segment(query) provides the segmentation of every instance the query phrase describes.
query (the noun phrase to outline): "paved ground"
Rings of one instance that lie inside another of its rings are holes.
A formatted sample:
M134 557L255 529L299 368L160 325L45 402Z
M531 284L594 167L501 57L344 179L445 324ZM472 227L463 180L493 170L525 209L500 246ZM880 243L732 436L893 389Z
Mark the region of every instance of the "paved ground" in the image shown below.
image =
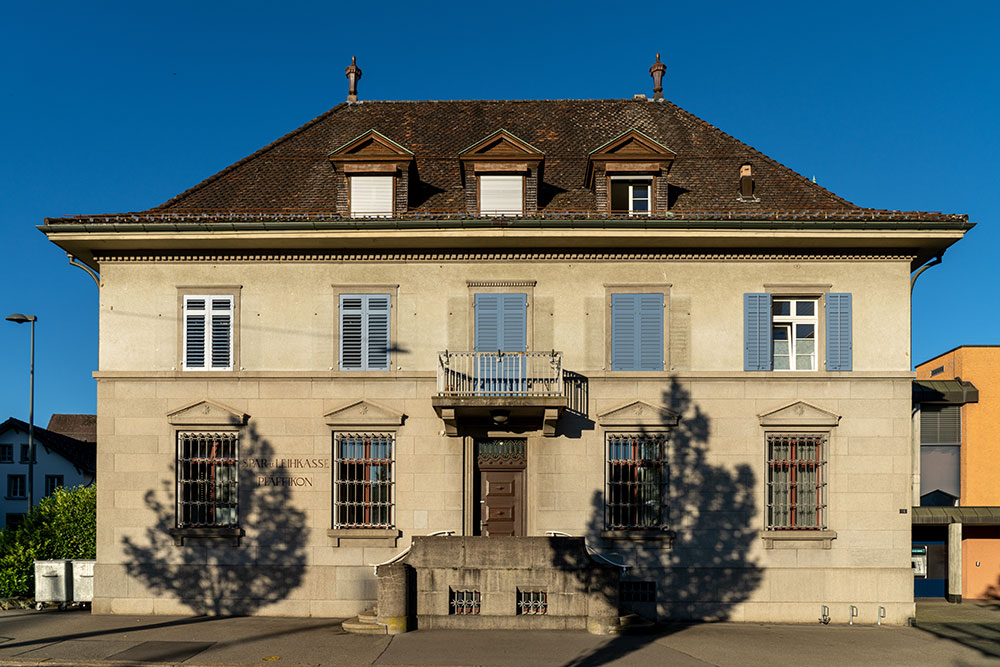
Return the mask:
M145 663L198 665L243 664L308 665L558 665L573 667L604 665L703 667L707 665L869 665L944 666L1000 665L1000 606L967 602L960 605L919 603L917 628L850 626L735 624L727 623L664 627L649 635L601 638L581 632L533 632L419 631L391 638L344 634L336 620L319 619L97 616L85 611L0 611L0 665L133 665Z

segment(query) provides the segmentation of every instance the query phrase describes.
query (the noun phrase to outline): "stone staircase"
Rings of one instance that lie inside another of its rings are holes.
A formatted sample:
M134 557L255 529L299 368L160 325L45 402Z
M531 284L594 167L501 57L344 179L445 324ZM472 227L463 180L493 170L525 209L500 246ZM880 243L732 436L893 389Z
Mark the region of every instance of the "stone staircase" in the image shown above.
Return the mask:
M387 630L386 626L377 624L377 608L373 607L348 620L343 621L342 627L345 632L354 634L375 635L383 635L387 634Z

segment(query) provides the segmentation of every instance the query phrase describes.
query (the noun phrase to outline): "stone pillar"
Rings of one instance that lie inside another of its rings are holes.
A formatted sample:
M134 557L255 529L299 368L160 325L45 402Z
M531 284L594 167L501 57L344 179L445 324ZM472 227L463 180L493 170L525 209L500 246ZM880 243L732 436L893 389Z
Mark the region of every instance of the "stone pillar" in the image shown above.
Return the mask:
M403 563L388 564L378 567L377 623L386 627L387 634L394 635L403 633L409 630L408 622L410 606L409 567Z
M921 439L920 422L920 410L918 405L916 409L911 410L911 504L914 508L920 505L921 474L921 454L920 443Z
M620 574L617 569L602 567L596 567L592 570L588 592L588 607L587 629L590 634L604 635L619 634L621 630L620 622L619 599Z
M946 598L949 602L961 603L962 599L962 523L950 523L948 527L948 543L947 547L948 559L948 574Z

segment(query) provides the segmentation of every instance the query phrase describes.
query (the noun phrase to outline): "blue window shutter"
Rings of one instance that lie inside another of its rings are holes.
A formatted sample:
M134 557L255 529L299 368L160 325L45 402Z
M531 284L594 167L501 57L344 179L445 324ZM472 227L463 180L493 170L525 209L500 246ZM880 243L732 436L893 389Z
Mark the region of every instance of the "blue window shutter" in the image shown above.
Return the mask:
M638 306L636 327L638 332L636 357L638 361L637 370L648 371L663 371L663 294L650 293L648 294L638 294Z
M480 352L496 351L500 349L500 294L476 294L474 298L475 316L474 333L475 351Z
M364 298L360 295L340 295L340 370L363 370L364 329L363 323L364 315Z
M852 371L852 293L828 293L825 300L826 308L826 371Z
M770 293L744 293L744 371L772 371L771 338L772 310Z
M367 295L365 299L366 329L366 370L390 370L390 295Z
M500 349L506 352L525 352L527 348L526 336L527 318L527 295L523 293L499 294L501 311L500 324Z
M636 370L638 366L637 350L639 346L639 337L636 325L639 309L639 294L612 294L611 331L612 340L611 363L611 371Z

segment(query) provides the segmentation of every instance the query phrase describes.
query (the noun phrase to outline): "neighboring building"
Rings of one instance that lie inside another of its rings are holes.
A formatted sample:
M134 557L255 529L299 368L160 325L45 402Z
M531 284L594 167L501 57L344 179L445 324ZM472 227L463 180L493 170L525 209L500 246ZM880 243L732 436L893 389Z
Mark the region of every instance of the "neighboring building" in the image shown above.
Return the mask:
M33 475L34 499L35 503L61 486L70 487L93 484L95 477L96 450L94 442L79 440L35 425L34 429L35 461ZM0 498L0 520L3 526L11 525L21 520L27 510L29 470L29 424L15 418L9 418L0 425L0 482L3 486Z
M547 530L586 536L591 547L630 566L621 585L621 604L664 618L722 618L741 621L815 622L826 606L834 622L847 622L854 604L861 622L905 623L914 612L910 563L910 274L972 228L965 216L859 208L674 105L656 96L622 100L350 102L339 106L161 205L139 213L48 218L42 229L54 243L101 273L98 414L100 481L94 610L101 613L233 613L349 617L375 602L377 584L371 565L397 556L416 536L452 530L461 538L427 538L411 566L445 568L418 581L417 616L502 617L512 626L544 613L580 628L580 598L597 584L571 580L584 565ZM507 568L505 578L488 579L488 568Z
M946 597L954 602L966 598L995 598L1000 580L1000 456L1000 346L972 346L959 346L916 366L914 402L919 411L919 483L914 484L920 495L914 498L913 547L926 552L926 576L916 578L916 595Z

